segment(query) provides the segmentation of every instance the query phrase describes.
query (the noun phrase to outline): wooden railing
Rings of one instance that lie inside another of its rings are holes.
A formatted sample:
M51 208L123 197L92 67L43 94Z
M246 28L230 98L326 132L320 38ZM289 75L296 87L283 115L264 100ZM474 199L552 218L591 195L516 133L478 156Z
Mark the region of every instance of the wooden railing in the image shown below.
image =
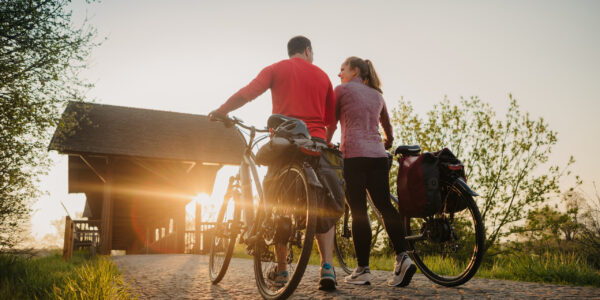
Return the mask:
M200 233L198 237L195 230L186 230L185 235L185 253L202 254L207 254L210 249L210 242L212 238L212 233L215 223L213 222L201 222L200 225ZM198 243L195 242L198 238Z
M89 249L90 253L94 255L99 244L100 240L99 229L100 220L73 220L67 215L65 225L65 230L63 252L63 260L69 260L72 256L73 250Z
M100 220L73 220L74 228L74 241L73 248L76 250L92 247L96 248L99 244L100 240L99 230Z
M149 245L151 253L175 253L176 251L175 246L177 242L177 238L176 231L172 231L174 232L167 234L159 239L159 240L149 243Z
M195 240L196 242L195 230L186 230L185 233L185 247L184 252L187 254L195 253L194 248L196 244Z
M96 250L100 243L100 237L99 230L100 220L72 220L66 216L65 233L65 240L63 250L63 259L68 260L71 258L73 250L89 249L92 254L96 254ZM207 254L210 249L210 242L212 238L212 234L215 222L202 222L200 225L200 233L197 235L195 230L186 230L184 236L184 253ZM148 235L149 240L144 248L140 249L142 253L170 253L175 251L175 246L177 242L177 237L176 230L165 235L154 241L150 238L151 234Z

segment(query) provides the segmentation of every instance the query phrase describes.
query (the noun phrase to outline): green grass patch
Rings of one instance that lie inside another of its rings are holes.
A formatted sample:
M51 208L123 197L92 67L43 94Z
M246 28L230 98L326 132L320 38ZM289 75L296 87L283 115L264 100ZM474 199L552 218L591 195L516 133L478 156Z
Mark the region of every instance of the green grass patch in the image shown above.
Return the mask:
M600 287L600 271L596 270L592 267L581 257L573 253L568 254L560 253L548 253L541 255L511 254L491 259L481 265L475 276L485 278L546 283L575 285ZM442 259L434 256L425 258L425 264L431 269L440 274L458 274L465 268L460 268L457 264L448 259ZM392 271L395 257L378 256L370 258L370 265L371 269Z
M11 255L0 255L0 299L130 299L134 297L122 279L118 270L110 258L103 256L89 258L85 252L76 252L70 261L64 262L59 252L47 256L30 258Z
M574 253L567 254L561 253L546 253L542 255L522 255L505 256L494 259L492 263L481 267L476 276L489 278L550 283L600 287L600 271L594 269L582 258Z
M488 258L480 267L475 276L483 278L502 279L520 281L600 287L600 272L587 263L585 259L573 253L568 254L562 253L546 253L542 255L509 254L493 258ZM442 259L436 256L425 257L426 265L439 274L458 274L464 269L448 258ZM370 269L389 271L393 270L395 257L383 256L371 256L370 261ZM253 259L245 253L245 245L235 245L234 257ZM312 265L320 265L320 256L315 244L308 263ZM339 267L337 260L334 254L334 266Z
M234 249L232 256L232 257L237 258L253 259L253 256L248 255L246 252L247 245L243 244L236 243Z

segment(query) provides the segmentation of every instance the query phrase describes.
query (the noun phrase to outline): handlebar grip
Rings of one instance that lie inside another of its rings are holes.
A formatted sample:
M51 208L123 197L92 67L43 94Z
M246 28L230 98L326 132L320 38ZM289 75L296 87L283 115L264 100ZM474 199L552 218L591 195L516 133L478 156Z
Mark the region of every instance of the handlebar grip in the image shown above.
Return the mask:
M211 121L220 121L224 123L226 127L231 127L234 125L234 121L227 116L227 115L222 113L217 110L215 110L209 113L209 117Z

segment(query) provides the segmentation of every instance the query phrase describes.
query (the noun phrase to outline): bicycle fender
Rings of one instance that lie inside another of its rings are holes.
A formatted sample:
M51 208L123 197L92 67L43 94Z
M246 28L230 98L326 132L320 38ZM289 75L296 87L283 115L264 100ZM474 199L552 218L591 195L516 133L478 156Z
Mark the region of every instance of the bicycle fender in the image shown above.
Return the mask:
M479 194L472 190L465 181L461 178L457 178L454 183L454 185L456 185L464 191L473 196L479 196Z
M319 180L316 173L312 167L308 166L304 166L304 172L307 178L308 184L309 184L315 187L322 188L323 188L323 186Z

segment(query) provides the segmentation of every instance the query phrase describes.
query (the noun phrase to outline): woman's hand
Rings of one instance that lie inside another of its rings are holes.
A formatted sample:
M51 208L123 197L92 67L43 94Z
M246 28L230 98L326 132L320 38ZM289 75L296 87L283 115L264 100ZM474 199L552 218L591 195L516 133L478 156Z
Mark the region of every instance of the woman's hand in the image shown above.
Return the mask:
M393 143L393 139L386 139L388 138L384 139L384 147L387 151L388 150L392 147Z

